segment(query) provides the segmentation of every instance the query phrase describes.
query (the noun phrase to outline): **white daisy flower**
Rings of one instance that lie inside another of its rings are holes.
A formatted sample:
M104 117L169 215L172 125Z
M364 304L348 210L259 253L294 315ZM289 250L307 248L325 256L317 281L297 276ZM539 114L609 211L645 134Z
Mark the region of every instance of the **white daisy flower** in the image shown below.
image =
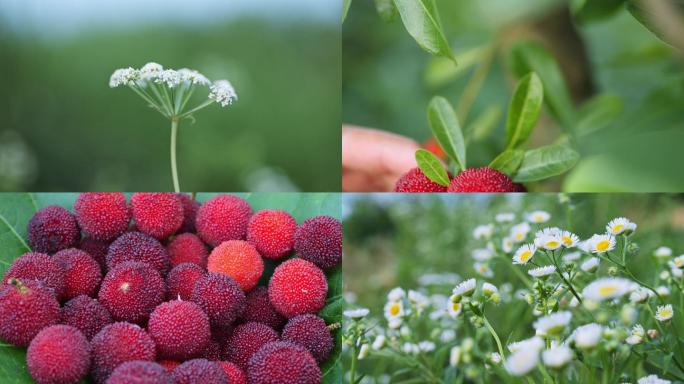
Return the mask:
M486 278L490 278L494 276L493 272L487 263L485 263L475 262L473 267L476 272L482 276Z
M594 234L588 241L588 248L591 253L597 253L599 254L611 251L615 248L616 242L615 238L611 235L599 234Z
M645 336L645 332L644 327L639 324L637 324L632 327L630 335L625 340L628 344L633 345L639 344L643 342Z
M447 311L449 315L452 319L456 319L460 314L462 311L462 304L459 300L458 302L454 301L457 297L454 295L451 300L447 303Z
M681 278L683 275L684 277L684 270L675 266L673 263L670 267L671 269L671 273L674 278Z
M379 350L383 348L385 344L386 340L386 339L385 335L378 335L373 342L371 346L373 350Z
M527 221L531 223L544 223L550 220L551 216L548 212L540 210L538 210L527 214L526 217Z
M629 300L634 303L644 303L650 296L650 291L642 287L638 287L638 288L634 290L630 293Z
M665 297L670 295L670 290L668 287L664 286L660 286L656 288L656 291L660 297Z
M607 277L595 280L585 287L582 292L582 295L592 301L599 302L609 299L614 299L619 298L628 293L632 287L632 281L622 278L617 278Z
M362 360L366 358L368 356L369 352L369 345L365 343L361 345L358 356L358 360Z
M588 323L590 324L583 325L575 329L572 336L574 340L577 347L581 349L589 349L595 347L600 341L602 337L603 332L603 328L601 325L594 323Z
M231 83L227 80L218 80L211 85L210 90L209 98L216 101L218 103L223 107L231 104L238 99L238 97Z
M547 227L540 230L539 230L535 233L535 237L537 238L549 236L554 237L560 237L563 231L560 228L556 227Z
M615 236L619 235L623 233L628 233L632 232L636 230L636 224L627 219L628 218L621 217L614 219L609 222L606 227L606 233Z
M515 214L513 213L500 213L495 216L495 221L500 223L507 222L512 222L515 218Z
M418 343L418 348L419 346L420 351L425 352L431 352L435 350L436 346L434 342L428 341L422 341Z
M509 237L506 237L502 239L502 246L501 244L502 250L503 252L508 253L512 252L514 244L513 240Z
M600 261L601 260L597 257L592 257L582 263L580 267L583 271L589 273L593 273L597 271L599 267Z
M684 269L684 255L680 255L672 260L671 262L671 266L674 267L682 269Z
M421 293L417 291L413 290L408 290L408 299L411 304L415 306L418 310L422 310L426 308L430 303L429 298Z
M477 240L488 239L492 236L494 228L493 224L488 224L484 225L480 225L476 227L473 231L473 237Z
M533 337L508 344L507 347L508 350L513 353L520 351L520 350L531 349L541 350L544 346L544 340L537 336L533 336Z
M484 262L489 260L493 257L493 253L490 249L486 248L480 248L472 251L471 254L472 258L476 261L480 262Z
M507 358L504 364L505 369L513 376L522 376L533 370L538 365L540 350L538 349L524 349L513 353Z
M455 346L451 348L449 362L450 366L455 367L460 363L462 351L460 346Z
M655 317L657 320L662 322L670 320L673 316L674 312L673 308L671 304L666 304L668 305L658 306L656 312Z
M470 296L474 291L476 287L476 279L472 278L467 280L466 280L459 284L454 288L452 293L455 295L460 296Z
M513 242L518 243L524 241L531 229L529 224L526 222L524 222L513 226L510 230L510 237Z
M561 333L565 327L569 324L572 317L571 313L567 311L562 311L553 313L538 319L534 322L533 326L537 332L538 335L546 336L547 335L556 335Z
M564 255L563 257L563 261L567 263L573 262L579 260L581 257L581 252L575 251L576 252L571 252Z
M348 309L343 312L343 315L354 320L358 320L368 315L369 314L369 310L365 308L358 308L354 309Z
M580 241L577 245L577 249L581 250L583 252L587 253L591 253L589 240L584 240L586 241Z
M558 345L560 346L555 346L542 352L542 359L545 365L551 368L562 368L571 361L573 357L573 353L571 349L564 345Z
M110 78L109 85L112 88L118 87L122 85L133 85L138 77L138 71L131 67L116 69L113 73Z
M518 264L523 265L530 261L534 255L536 251L536 246L532 244L525 244L518 249L515 253L513 257L513 264Z
M488 282L484 282L482 286L482 290L485 296L489 296L493 294L494 293L498 293L498 288L494 285Z
M402 301L390 301L385 305L384 310L385 316L387 320L397 319L403 316L405 312L404 310Z
M538 278L543 278L548 276L554 273L556 270L555 266L551 265L546 265L548 266L543 266L535 268L528 270L528 274L533 277Z
M573 233L572 233L568 231L563 231L560 236L561 241L563 246L566 248L571 248L576 246L579 242L579 237Z
M403 323L403 320L400 318L393 318L388 320L388 328L394 330L400 328Z
M671 381L669 380L659 378L657 375L653 374L638 379L638 384L671 384Z
M543 248L543 249L552 251L557 249L561 247L563 243L562 242L559 236L546 235L542 235L541 237L536 237L534 241L535 241L535 245L539 248Z
M669 258L673 253L672 249L668 247L664 246L661 246L654 251L654 256L658 258Z
M403 300L406 296L406 292L400 287L395 287L388 293L387 298L388 301L399 301Z

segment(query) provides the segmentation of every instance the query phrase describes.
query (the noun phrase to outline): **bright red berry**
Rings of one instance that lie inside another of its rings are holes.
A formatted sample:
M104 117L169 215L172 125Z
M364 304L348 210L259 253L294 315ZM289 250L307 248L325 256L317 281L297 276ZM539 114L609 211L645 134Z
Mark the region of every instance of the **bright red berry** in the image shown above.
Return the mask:
M246 369L249 384L319 384L321 381L321 372L315 360L307 350L299 345L284 341L277 341L268 343L252 356Z
M225 359L234 363L244 369L252 355L258 351L266 343L279 340L279 336L277 332L265 324L254 322L240 324L234 329L232 334L228 339L225 346L224 353Z
M158 354L161 358L176 360L183 360L201 355L206 349L211 337L209 320L205 312L192 301L173 300L160 305L151 313L148 325L148 330L156 345Z
M326 278L322 270L312 263L295 257L283 263L275 269L269 283L269 299L279 313L289 318L306 313L316 313L324 307L326 299L328 286Z
M297 228L297 223L291 215L284 211L278 210L264 209L253 215L248 224L247 236L247 240L254 245L259 253L264 257L268 259L277 260L286 256L292 251L294 243L294 235Z
M64 299L68 300L80 295L95 296L99 287L102 277L100 265L88 254L84 251L74 248L70 248L59 251L52 257L64 270L64 278L65 286Z
M0 288L0 339L15 346L27 346L32 339L45 327L58 323L60 314L60 308L52 290L46 287L40 282L33 280L25 280L12 278Z
M199 237L191 233L182 233L171 240L167 246L167 250L172 267L184 263L194 263L206 269L207 259L209 253L205 245Z
M410 193L429 192L447 192L447 187L436 183L431 180L424 174L421 169L417 167L412 169L402 176L397 182L394 189L394 192L406 192Z
M230 195L219 195L203 203L197 212L196 223L196 227L198 234L202 240L212 246L216 246L225 241L232 240L243 240L246 236L248 222L252 214L252 210L247 201L238 197Z
M90 236L98 240L105 241L110 241L115 239L127 230L130 220L130 211L123 193L105 192L88 192L80 194L75 203L74 208L78 223L83 231Z
M253 245L245 241L239 240L230 240L222 243L212 251L208 258L207 267L207 271L228 275L238 283L243 291L248 292L257 284L264 270L264 264L262 258Z
M90 345L86 337L76 328L65 325L54 325L44 329L36 335L29 345L26 355L28 370L34 380L40 384L69 383L76 383L86 376L90 367L91 361Z
M10 278L18 278L24 280L36 280L42 282L45 287L52 289L57 299L60 300L63 298L65 291L64 270L55 259L46 254L30 252L24 254L15 260L7 271L3 279L3 283L7 283Z
M470 168L458 174L451 182L448 188L448 192L516 192L516 187L510 178L506 175L492 168L485 167L479 168Z
M177 232L183 223L184 217L183 206L179 198L176 194L167 192L149 193L140 192L132 194L131 199L132 216L138 230L151 236L158 239L164 239Z

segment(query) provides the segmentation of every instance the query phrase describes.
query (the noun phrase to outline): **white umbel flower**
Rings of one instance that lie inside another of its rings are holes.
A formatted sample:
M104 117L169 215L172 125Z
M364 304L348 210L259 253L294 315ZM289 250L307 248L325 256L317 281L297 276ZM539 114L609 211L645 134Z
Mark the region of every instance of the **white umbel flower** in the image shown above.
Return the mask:
M178 70L182 81L187 82L191 84L197 84L207 86L211 84L211 81L202 74L195 70L187 69L188 68L183 68Z
M359 319L363 318L369 314L369 310L365 308L358 308L354 309L348 309L343 312L343 315L348 318L355 320L359 320Z
M664 259L668 258L673 255L672 254L673 252L671 248L665 246L661 246L654 251L654 256L658 258L664 258Z
M494 228L493 224L488 224L484 225L480 225L476 227L473 231L473 237L477 240L488 239L492 236Z
M549 266L543 266L535 268L528 270L528 274L533 277L541 279L547 277L555 272L556 270L555 266L551 265L547 265Z
M223 107L230 105L236 100L239 99L231 83L227 80L218 80L210 87L210 91L209 98L217 102Z
M669 380L659 378L657 375L653 374L638 379L638 384L671 384L671 381Z
M145 86L144 82L148 81L152 81L156 79L159 74L164 70L163 66L157 63L153 62L149 62L142 67L139 72L140 76L140 85Z
M658 306L656 312L655 317L657 320L662 322L670 320L673 316L674 312L673 308L671 304L666 304L668 305Z
M174 88L178 86L182 81L180 73L177 71L172 69L168 69L160 72L159 73L154 81L158 83L164 83L170 88Z
M626 218L622 217L614 219L609 222L606 227L606 233L615 236L625 233L630 233L636 230L637 225Z
M581 349L590 349L598 345L602 337L603 332L603 328L601 325L594 323L590 323L576 328L572 336L574 340L577 347Z
M535 321L533 325L538 335L546 336L547 335L556 335L561 333L570 322L572 315L569 311L560 311L540 318Z
M528 213L526 216L527 221L531 223L544 223L551 219L551 215L547 212L542 210L538 210Z
M534 255L537 249L535 245L531 244L525 244L518 249L515 253L513 257L513 264L518 264L523 265L530 261Z
M587 242L588 248L591 253L601 254L612 250L615 248L616 242L615 238L611 235L601 234L594 234Z
M591 258L582 263L580 267L583 271L589 273L593 273L597 271L600 263L600 259L597 257L591 257Z
M559 345L543 351L542 355L542 359L545 365L551 368L559 369L563 367L571 361L573 357L573 353L571 349L564 345Z
M454 288L452 293L455 295L460 296L467 296L471 295L474 291L476 287L476 279L472 278L467 280L466 280L459 284Z
M138 71L131 67L116 69L113 73L110 78L109 85L112 88L118 87L122 85L133 85L138 77Z
M632 281L622 278L609 278L602 278L595 280L585 287L582 292L582 295L588 299L596 302L600 302L609 299L614 299L619 298L628 293L632 287Z

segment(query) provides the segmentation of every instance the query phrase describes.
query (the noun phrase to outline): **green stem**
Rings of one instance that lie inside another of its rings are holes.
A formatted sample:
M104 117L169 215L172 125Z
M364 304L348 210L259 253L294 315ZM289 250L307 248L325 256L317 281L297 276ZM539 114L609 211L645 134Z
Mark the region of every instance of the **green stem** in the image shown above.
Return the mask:
M174 117L173 119L172 117L171 132L170 150L171 154L171 166L172 174L174 189L176 193L180 192L178 177L176 157L176 143L178 124L178 118Z
M356 380L355 376L356 372L356 368L358 355L358 349L356 345L356 340L354 343L354 347L352 351L352 358L350 368L350 382L351 384L355 384Z
M457 105L457 113L461 124L465 124L471 107L475 100L487 76L496 51L496 44L494 43L488 48L482 61L469 80Z
M179 118L183 118L193 113L194 112L206 107L211 104L214 103L214 100L208 100L198 106L178 116Z
M493 338L494 338L497 345L498 350L502 360L506 359L505 358L505 355L503 349L500 339L498 335L487 319L483 314L484 323L486 327L491 334Z

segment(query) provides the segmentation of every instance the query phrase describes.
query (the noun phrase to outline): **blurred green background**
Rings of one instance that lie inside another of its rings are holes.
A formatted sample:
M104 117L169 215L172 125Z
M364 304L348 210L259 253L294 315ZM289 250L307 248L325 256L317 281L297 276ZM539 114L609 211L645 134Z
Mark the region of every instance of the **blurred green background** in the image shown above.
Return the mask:
M0 2L0 116L0 190L170 190L172 186L169 162L170 123L127 88L109 89L109 75L118 67L139 67L152 60L170 68L193 67L213 79L227 78L234 84L240 101L225 109L214 105L196 114L196 122L182 121L179 131L178 156L180 181L182 190L333 191L340 189L341 44L340 7L338 0L186 1L177 0L69 1L44 0L12 1Z
M460 68L455 71L444 70L445 64L422 51L406 31L400 19L385 23L379 16L373 1L353 1L343 26L343 122L397 132L423 142L431 136L426 116L427 102L435 95L445 96L454 105L458 105L470 78L482 60L482 51L495 42L497 50L482 87L466 117L458 116L466 130L484 114L493 115L497 107L501 116L492 135L470 144L468 151L469 162L474 166L487 165L502 149L506 109L516 80L510 70L510 47L522 41L539 41L553 54L559 63L579 116L581 104L597 94L614 95L616 119L605 128L582 136L577 144L583 160L564 179L556 178L530 187L534 191L564 190L586 192L609 191L678 192L684 189L684 152L681 148L684 138L684 70L681 53L657 37L627 11L625 4L633 0L436 0L446 37L457 56ZM527 147L531 148L555 142L561 132L557 123L544 113ZM674 1L682 11L684 6L680 1Z

